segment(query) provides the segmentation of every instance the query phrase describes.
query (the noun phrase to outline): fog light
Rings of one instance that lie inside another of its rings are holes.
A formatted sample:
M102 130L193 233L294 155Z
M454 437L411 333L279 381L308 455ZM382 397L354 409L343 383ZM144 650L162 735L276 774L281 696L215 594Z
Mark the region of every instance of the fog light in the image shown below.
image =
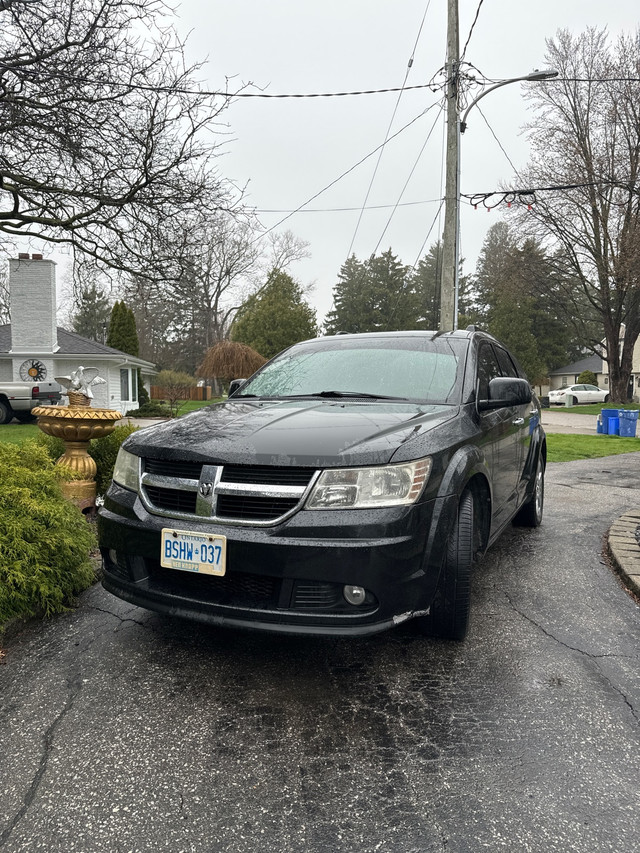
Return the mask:
M344 585L343 592L344 597L349 604L356 606L363 604L366 596L366 590L360 586Z

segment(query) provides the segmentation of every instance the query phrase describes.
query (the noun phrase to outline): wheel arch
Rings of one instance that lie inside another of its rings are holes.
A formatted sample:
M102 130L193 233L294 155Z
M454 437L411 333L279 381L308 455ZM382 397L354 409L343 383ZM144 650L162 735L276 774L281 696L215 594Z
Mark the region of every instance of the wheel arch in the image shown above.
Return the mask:
M487 547L490 529L492 499L488 466L480 449L476 446L467 445L458 449L451 459L442 478L435 502L425 553L423 572L429 580L430 595L435 594L446 552L446 544L450 530L457 516L459 502L465 489L469 489L472 493L478 526L477 550L482 553Z

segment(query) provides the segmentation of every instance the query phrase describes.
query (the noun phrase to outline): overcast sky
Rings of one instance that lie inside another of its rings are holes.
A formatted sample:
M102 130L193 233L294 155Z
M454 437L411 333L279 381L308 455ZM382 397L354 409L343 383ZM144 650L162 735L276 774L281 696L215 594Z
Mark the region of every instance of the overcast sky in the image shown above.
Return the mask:
M402 86L410 57L415 56L405 85L427 84L446 61L446 0L238 0L182 0L177 9L183 34L189 33L189 60L209 59L200 77L207 88L224 88L226 77L233 78L231 87L251 83L269 93L313 93L392 88ZM316 282L310 297L321 320L330 308L338 272L350 249L361 259L391 247L404 263L413 264L439 236L443 223L436 218L443 193L443 120L439 95L422 88L402 94L391 129L391 134L432 107L386 146L366 206L390 206L364 211L356 234L357 222L377 163L377 153L277 228L290 230L310 244L311 257L290 270L304 286ZM263 227L272 227L384 142L398 98L397 92L353 97L275 100L245 99L236 102L224 113L230 131L220 163L222 174L247 188L247 202L259 210ZM545 66L545 40L562 27L577 33L589 26L606 27L614 38L620 31L634 31L640 23L638 0L534 0L483 0L464 58L490 79L516 77ZM483 114L516 168L526 164L529 149L521 129L529 116L519 83L492 92L469 116L469 126L462 140L461 193L489 191L512 178L513 169L483 118ZM461 252L467 260L465 271L471 273L488 228L502 215L462 205ZM460 50L464 47L478 7L478 0L460 0ZM390 219L393 207L400 198L403 204Z

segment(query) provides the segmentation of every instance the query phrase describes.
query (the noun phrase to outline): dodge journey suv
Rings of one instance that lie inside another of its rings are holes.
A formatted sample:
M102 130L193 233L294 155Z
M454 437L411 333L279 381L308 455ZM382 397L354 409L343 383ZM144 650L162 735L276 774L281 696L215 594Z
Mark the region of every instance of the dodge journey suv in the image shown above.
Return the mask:
M137 431L123 443L98 523L106 589L125 600L149 609L214 624L285 633L362 636L384 630L411 619L431 635L461 640L466 634L470 605L470 574L474 563L512 520L535 528L542 520L546 445L537 398L516 362L496 339L472 328L465 331L376 333L318 338L289 347L248 379L233 381L228 399L171 422Z

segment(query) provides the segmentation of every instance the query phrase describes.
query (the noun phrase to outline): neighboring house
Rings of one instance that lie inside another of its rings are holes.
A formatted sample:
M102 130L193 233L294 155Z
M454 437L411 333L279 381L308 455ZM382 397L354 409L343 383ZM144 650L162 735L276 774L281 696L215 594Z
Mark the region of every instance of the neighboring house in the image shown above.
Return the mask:
M11 325L0 325L0 381L54 381L56 376L68 376L78 366L95 367L107 383L93 386L94 406L119 410L123 413L138 407L137 370L141 370L144 386L150 388L150 380L156 373L154 364L65 330L56 326L56 300L55 263L39 255L22 256L9 262L9 284Z
M597 383L600 388L604 388L608 387L608 376L605 371L607 367L606 363L601 356L591 355L573 363L556 369L549 372L549 390L554 390L578 383L578 378L583 371L588 370L594 373L597 379Z
M609 380L608 363L600 356L592 355L566 366L550 371L549 376L549 390L554 390L574 384L578 382L578 378L583 371L590 370L596 375L598 387L605 389L609 389ZM640 338L636 343L634 350L632 362L632 372L629 383L629 398L637 402L640 398Z

